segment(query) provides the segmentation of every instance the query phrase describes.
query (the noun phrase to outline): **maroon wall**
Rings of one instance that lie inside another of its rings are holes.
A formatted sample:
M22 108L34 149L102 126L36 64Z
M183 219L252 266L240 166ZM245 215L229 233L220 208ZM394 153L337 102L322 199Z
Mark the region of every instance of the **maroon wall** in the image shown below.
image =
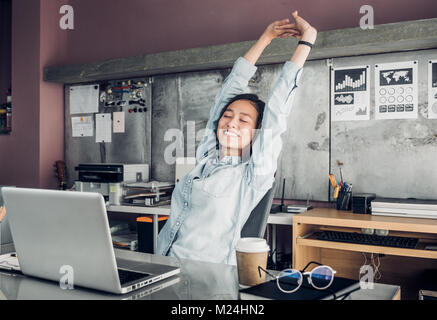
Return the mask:
M0 184L11 184L22 186L56 187L57 182L53 175L52 165L55 160L63 158L63 137L64 133L63 114L63 91L61 85L42 82L42 71L44 67L81 63L174 50L252 40L256 39L269 22L286 17L294 8L320 31L358 26L360 17L359 8L365 4L372 5L375 13L375 24L437 17L437 7L434 0L417 0L413 2L405 0L373 0L361 1L339 0L233 0L57 0L13 0L12 43L13 130L11 136L0 136ZM59 8L66 3L72 5L75 12L75 30L64 31L59 28Z
M413 2L409 0L366 0L360 1L336 0L206 0L71 0L67 2L75 9L75 30L68 33L68 38L66 55L57 57L56 65L81 63L128 56L221 44L251 40L255 40L270 22L291 16L292 10L297 9L302 16L306 18L320 31L353 27L358 27L361 15L358 11L363 4L373 5L376 24L437 17L437 8L435 0L417 0ZM57 1L65 4L67 1Z
M6 103L6 94L8 90L11 86L11 10L11 0L0 0L0 67L0 104Z
M10 135L0 135L0 184L35 187L39 186L39 121L40 74L39 51L40 36L39 19L39 1L14 0L12 14L12 101L13 105L12 118L12 131Z

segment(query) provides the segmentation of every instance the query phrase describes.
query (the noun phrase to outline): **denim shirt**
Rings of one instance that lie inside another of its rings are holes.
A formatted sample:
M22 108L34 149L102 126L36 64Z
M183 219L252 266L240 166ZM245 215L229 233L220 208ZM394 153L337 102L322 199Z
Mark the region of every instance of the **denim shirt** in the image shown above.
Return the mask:
M258 68L241 56L235 63L231 72L224 82L215 99L206 128L205 134L196 151L196 166L176 184L171 200L171 212L168 220L158 235L157 254L166 255L182 258L229 264L236 264L235 246L242 229L250 214L273 184L278 158L282 148L281 134L286 131L287 118L291 109L302 68L290 60L284 64L280 76L274 85L266 102L261 128L253 143L251 156L245 161L239 156L225 156L219 160L219 153L216 147L215 123L218 119L223 108L232 97L245 92L249 81Z

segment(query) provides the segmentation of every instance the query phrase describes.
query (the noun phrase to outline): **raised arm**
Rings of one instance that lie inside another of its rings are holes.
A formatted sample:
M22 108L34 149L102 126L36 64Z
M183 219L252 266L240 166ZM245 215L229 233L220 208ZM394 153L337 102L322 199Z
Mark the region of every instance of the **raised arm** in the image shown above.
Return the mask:
M302 68L310 52L311 48L307 45L299 44L295 50L290 60L285 63L279 77L274 85L266 103L261 128L252 148L253 152L248 167L248 176L253 187L260 190L266 190L271 187L271 183L274 181L273 175L277 168L277 161L282 148L282 143L281 134L287 130L287 119L292 107ZM299 39L314 44L317 37L317 31L295 11L292 15L295 21L295 23L278 27L278 29L285 28L294 28L299 32L295 33L286 33L282 36L294 36Z
M196 151L196 160L197 162L211 154L211 152L215 152L216 142L216 136L214 131L216 126L215 122L219 120L220 113L223 108L232 97L245 92L249 81L256 71L255 65L258 59L264 50L270 43L275 38L295 35L299 35L299 31L289 24L289 19L283 19L283 20L272 22L266 29L255 44L250 48L246 54L235 62L232 70L228 77L224 81L220 90L216 96L214 104L210 111L210 116L206 126L205 133Z

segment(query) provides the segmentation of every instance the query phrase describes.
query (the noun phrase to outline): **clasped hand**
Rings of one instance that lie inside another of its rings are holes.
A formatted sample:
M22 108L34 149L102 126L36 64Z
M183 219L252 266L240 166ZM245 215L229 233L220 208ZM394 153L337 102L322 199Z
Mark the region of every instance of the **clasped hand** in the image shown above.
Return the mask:
M263 37L270 41L276 38L296 37L300 40L304 40L314 44L317 36L317 30L308 23L308 22L298 15L298 11L294 11L292 14L293 20L294 18L294 23L290 23L290 19L285 19L276 21L272 23L267 27L262 36Z

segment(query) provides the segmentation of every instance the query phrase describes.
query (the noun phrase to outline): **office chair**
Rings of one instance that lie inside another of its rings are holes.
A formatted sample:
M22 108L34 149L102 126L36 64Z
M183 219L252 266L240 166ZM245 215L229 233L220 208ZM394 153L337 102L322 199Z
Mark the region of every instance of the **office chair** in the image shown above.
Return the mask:
M248 219L242 229L241 233L241 237L256 237L263 238L266 228L269 215L271 209L272 203L274 197L276 186L276 181L274 181L272 187L267 192L257 205L252 211Z

